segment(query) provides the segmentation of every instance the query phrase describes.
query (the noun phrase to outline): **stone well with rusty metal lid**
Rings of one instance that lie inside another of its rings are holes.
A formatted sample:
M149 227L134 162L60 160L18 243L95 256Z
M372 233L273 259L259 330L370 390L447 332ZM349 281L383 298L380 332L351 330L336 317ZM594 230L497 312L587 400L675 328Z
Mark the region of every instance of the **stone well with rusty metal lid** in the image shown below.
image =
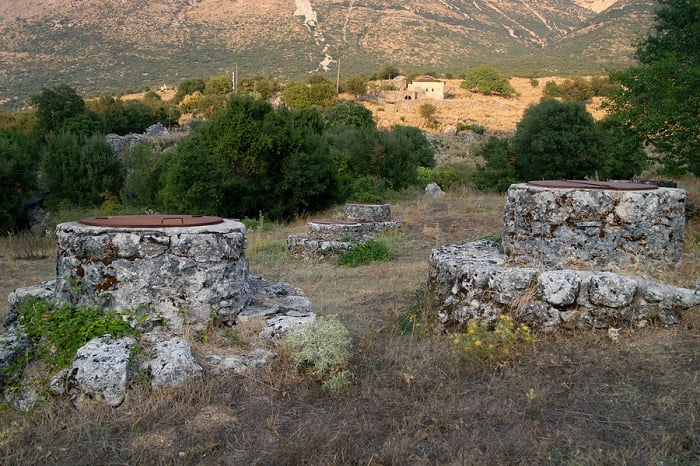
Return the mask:
M666 325L677 324L681 318L681 311L700 305L700 290L676 287L653 279L653 271L670 267L683 258L684 213L685 195L684 190L623 182L596 183L576 181L538 181L509 187L504 213L502 244L486 240L454 245L446 245L431 251L428 284L433 293L437 320L447 329L462 331L474 320L494 326L505 313L522 323L545 330L599 328L644 324L656 318Z
M79 304L96 304L135 314L134 319L155 320L176 331L188 323L193 329L204 328L214 315L221 321L234 323L237 314L251 301L248 259L244 253L246 242L246 227L242 223L217 217L178 215L94 217L57 225L56 232L58 248L56 294L57 300Z
M562 180L549 180L513 185L509 188L504 213L504 222L502 239L504 252L509 260L520 264L555 267L588 263L598 267L642 264L666 267L682 259L685 217L685 190L659 187L653 185L624 182L597 182Z

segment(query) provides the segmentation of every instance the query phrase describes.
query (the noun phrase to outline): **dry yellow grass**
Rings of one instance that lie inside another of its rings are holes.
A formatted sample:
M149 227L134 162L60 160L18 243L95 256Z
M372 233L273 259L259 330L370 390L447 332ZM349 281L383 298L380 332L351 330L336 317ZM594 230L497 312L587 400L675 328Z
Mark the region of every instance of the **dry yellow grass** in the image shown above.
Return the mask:
M429 132L442 132L447 125L455 125L459 122L483 126L491 133L513 133L527 107L539 103L547 82L553 81L559 84L565 79L558 77L539 78L537 87L533 86L529 78L510 78L510 83L517 93L512 97L486 96L460 88L461 79L446 80L446 91L450 96L442 101L428 99L411 101L400 100L398 92L388 91L385 97L376 102L366 102L365 106L371 110L379 127L388 128L398 124L420 127ZM429 127L419 113L420 106L428 101L438 108L437 117L438 127ZM587 110L597 119L602 118L604 113L600 108L600 98L594 98L587 106Z
M318 383L297 373L283 356L243 376L234 374L207 375L204 382L173 390L153 392L142 380L134 382L123 405L115 409L93 402L76 411L67 399L56 398L25 414L7 409L0 418L0 456L5 464L465 464L689 464L700 455L697 382L698 310L688 311L683 324L670 329L655 327L622 329L616 343L604 332L582 332L572 335L541 335L536 345L501 367L468 366L454 351L442 334L400 335L392 330L398 316L427 304L415 298L427 279L427 257L434 246L499 234L504 196L483 195L464 188L439 199L426 199L418 193L392 202L392 217L407 220L403 232L384 237L398 257L394 261L353 268L301 263L285 254L285 235L302 232L307 218L290 225L249 231L250 270L272 281L286 281L304 290L320 314L337 314L353 335L354 353L349 369L356 375L352 384L333 396L323 391ZM3 289L51 278L55 260L11 261L2 257L0 279ZM195 351L223 343L219 334L207 342L195 342ZM252 341L255 327L241 329L240 336ZM335 217L340 211L335 208L318 216Z

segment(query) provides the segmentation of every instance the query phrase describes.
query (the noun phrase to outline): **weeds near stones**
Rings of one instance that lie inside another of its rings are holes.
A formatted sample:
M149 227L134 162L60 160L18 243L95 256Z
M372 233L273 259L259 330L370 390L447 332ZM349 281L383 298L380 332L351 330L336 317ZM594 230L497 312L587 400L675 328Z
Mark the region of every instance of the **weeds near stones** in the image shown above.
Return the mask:
M523 346L533 344L534 338L528 325L517 325L511 317L502 314L493 329L487 324L473 320L469 322L466 332L451 336L453 343L465 361L472 363L484 364L501 363L513 357Z
M67 304L57 306L44 300L32 299L22 304L18 318L19 323L35 346L35 358L40 359L57 369L67 367L71 362L77 350L92 338L109 334L115 338L134 333L130 326L115 311L106 311L96 307L73 307Z
M402 336L407 334L420 336L424 335L427 329L426 318L426 310L430 307L431 299L430 292L427 287L423 286L416 291L414 295L414 303L404 312L398 315L394 321L394 331Z
M283 339L283 344L290 353L297 369L307 372L322 383L324 389L334 392L351 382L352 373L345 369L351 357L351 339L348 329L334 316L320 316L311 324L297 326L289 331Z
M371 240L359 244L354 248L339 257L336 263L338 265L346 265L350 267L356 267L374 261L390 261L394 259L394 254L390 252L387 246L382 242L375 240Z

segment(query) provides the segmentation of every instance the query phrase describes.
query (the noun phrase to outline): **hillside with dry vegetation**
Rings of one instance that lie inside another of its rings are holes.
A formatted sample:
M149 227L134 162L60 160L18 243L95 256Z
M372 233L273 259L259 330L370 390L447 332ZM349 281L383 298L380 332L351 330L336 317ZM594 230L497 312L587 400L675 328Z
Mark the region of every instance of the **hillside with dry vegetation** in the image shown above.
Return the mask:
M237 66L242 76L269 75L285 80L298 79L315 70L335 75L341 62L343 76L374 70L390 62L409 72L460 73L472 65L490 64L509 74L524 76L534 75L603 73L608 69L630 65L633 40L647 31L654 6L652 0L618 0L614 2L584 2L543 0L525 3L514 1L497 2L456 0L343 2L336 0L315 0L300 2L267 0L255 3L221 0L137 2L82 0L58 0L39 2L1 0L0 5L0 102L6 106L21 106L43 87L64 84L76 86L81 93L89 96L176 83L187 78L228 74Z
M515 90L514 96L502 96L486 95L460 88L461 80L451 79L445 80L447 98L441 101L435 100L405 100L400 98L400 93L389 91L376 101L365 102L365 106L372 111L378 126L382 128L388 128L400 124L418 127L429 133L441 133L449 125L457 125L461 123L467 125L475 124L484 127L490 134L513 134L526 108L539 103L544 94L544 89L547 82L552 81L560 85L565 79L560 77L547 77L536 79L515 77L508 80ZM438 108L435 116L436 124L432 124L420 115L420 107L427 102ZM601 99L596 97L586 103L587 110L597 119L604 117L604 110L600 108Z

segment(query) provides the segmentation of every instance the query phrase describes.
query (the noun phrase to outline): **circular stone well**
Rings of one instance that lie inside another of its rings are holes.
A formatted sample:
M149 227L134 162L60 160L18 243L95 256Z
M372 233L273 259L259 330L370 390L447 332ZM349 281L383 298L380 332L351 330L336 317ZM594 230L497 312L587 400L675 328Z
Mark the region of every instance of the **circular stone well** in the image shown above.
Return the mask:
M658 266L667 266L682 259L685 217L685 190L679 189L611 182L606 183L543 181L510 185L504 211L503 248L508 259L517 263L558 267L585 262L597 266L627 266L652 262Z
M344 208L344 213L348 220L358 222L387 222L391 221L391 208L390 204L346 204Z
M332 220L313 220L307 224L307 230L310 237L329 241L333 240L340 241L347 241L349 240L358 241L364 238L364 228L361 223L354 221Z
M203 328L215 316L225 322L234 322L236 315L251 301L251 293L248 260L244 253L246 242L246 226L240 222L213 217L183 216L120 216L116 217L97 217L57 225L56 232L58 248L56 293L59 301L113 308L120 312L128 314L139 322L155 320L178 332L187 323L196 329Z

